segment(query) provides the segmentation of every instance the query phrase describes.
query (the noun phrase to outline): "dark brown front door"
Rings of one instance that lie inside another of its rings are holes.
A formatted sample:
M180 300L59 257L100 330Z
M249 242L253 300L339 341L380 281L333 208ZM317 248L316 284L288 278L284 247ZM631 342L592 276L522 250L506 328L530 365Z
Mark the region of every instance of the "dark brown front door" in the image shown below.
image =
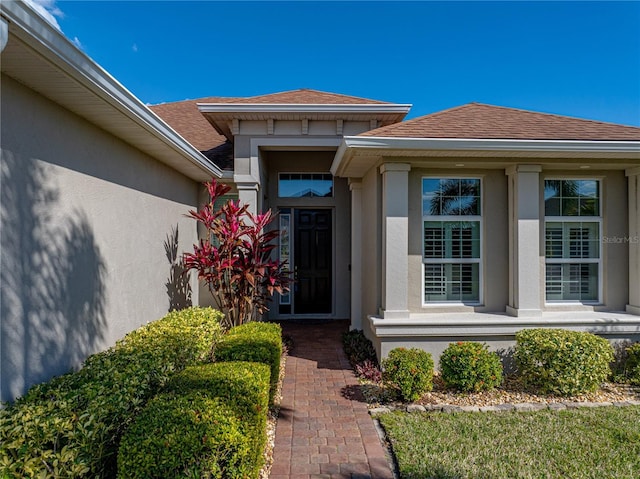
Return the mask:
M294 262L297 280L294 287L294 314L317 314L332 313L332 219L331 210L323 209L296 209L294 225Z

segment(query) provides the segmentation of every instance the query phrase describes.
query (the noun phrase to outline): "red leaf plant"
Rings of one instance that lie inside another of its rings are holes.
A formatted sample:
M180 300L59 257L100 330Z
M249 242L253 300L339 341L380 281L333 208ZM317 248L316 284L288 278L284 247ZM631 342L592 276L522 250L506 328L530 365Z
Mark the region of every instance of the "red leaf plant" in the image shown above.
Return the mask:
M226 314L227 328L256 320L262 314L269 310L267 305L275 292L282 294L289 291L291 276L287 263L271 257L280 233L279 229L267 228L276 217L269 210L261 214L254 215L249 212L247 205L240 205L239 201L228 200L220 209L216 210L214 205L217 200L229 191L230 187L214 180L205 183L211 200L197 211L190 211L187 216L194 219L204 226L207 232L206 237L193 247L193 252L184 253L184 264L187 269L197 271L200 280L206 283L219 309Z

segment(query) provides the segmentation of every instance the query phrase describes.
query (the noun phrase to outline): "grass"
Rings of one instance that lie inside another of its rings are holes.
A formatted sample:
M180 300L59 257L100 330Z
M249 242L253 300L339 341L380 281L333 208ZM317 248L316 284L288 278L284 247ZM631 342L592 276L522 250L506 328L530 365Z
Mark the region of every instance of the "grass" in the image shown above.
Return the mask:
M386 431L397 460L401 479L503 479L525 478L636 479L640 477L640 406L629 406L557 411L486 413L420 413L392 412L378 417Z

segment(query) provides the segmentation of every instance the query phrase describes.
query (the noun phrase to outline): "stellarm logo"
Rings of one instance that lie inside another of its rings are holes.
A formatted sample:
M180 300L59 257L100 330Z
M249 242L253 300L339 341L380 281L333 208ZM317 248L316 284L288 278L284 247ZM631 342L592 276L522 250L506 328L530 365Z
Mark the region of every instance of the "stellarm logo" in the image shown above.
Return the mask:
M602 236L601 240L603 244L636 244L640 243L640 236Z

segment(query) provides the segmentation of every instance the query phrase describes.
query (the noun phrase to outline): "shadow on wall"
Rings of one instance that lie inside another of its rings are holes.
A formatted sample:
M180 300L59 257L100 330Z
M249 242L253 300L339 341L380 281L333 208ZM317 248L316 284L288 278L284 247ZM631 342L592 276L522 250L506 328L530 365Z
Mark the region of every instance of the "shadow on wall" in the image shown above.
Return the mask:
M167 238L164 244L166 255L170 265L169 277L166 284L166 288L169 299L169 311L180 310L192 306L192 291L188 271L184 266L182 257L178 258L179 230L177 224L167 236Z
M0 313L1 401L10 401L25 393L29 386L42 382L78 366L101 345L106 327L104 294L105 290L106 269L87 216L81 209L71 215L60 212L59 189L53 184L55 173L53 167L38 161L22 158L3 150L1 168L1 224Z

